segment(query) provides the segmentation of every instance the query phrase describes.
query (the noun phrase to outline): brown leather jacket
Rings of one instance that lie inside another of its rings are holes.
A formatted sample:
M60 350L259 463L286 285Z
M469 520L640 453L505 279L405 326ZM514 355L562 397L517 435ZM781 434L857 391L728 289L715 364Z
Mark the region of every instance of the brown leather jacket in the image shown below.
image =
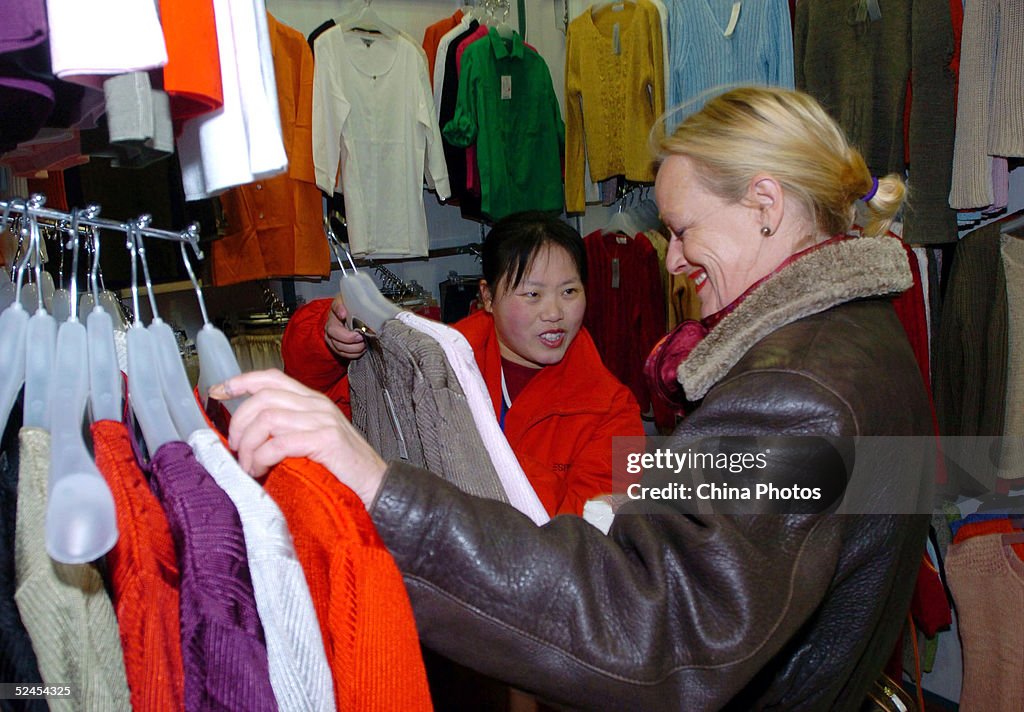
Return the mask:
M469 497L414 468L392 463L370 514L404 574L424 644L460 662L566 707L593 710L856 709L891 653L904 621L927 529L927 517L911 515L776 513L744 502L745 513L702 513L683 501L629 502L618 513L607 537L577 517L561 516L540 529L506 505ZM669 441L678 450L721 447L721 435L771 437L774 448L767 470L736 476L731 485L755 476L814 486L835 479L829 460L787 445L786 435L878 436L929 434L930 422L926 394L910 347L886 296L911 284L905 254L896 240L867 238L828 246L792 263L753 292L681 364L680 379L690 397L704 399ZM896 495L926 502L932 474L923 463L904 459L884 465L876 495L882 502Z

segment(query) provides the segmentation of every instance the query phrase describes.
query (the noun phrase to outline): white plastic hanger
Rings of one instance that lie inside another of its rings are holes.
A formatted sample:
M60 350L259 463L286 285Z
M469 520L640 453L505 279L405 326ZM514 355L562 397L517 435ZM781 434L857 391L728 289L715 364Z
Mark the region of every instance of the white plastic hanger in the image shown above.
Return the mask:
M152 333L146 330L141 321L138 294L137 261L142 260L151 306L155 313L155 300L142 245L141 231L142 225L131 221L128 225L128 248L131 254L131 281L134 321L126 333L128 365L128 394L132 410L141 428L148 451L152 455L163 445L180 439L163 397L156 342Z
M154 313L154 317L147 329L153 334L157 347L156 351L159 361L161 386L166 403L180 439L186 440L193 432L209 427L197 403L185 369L173 330ZM184 241L180 245L183 259L192 276ZM195 243L191 243L200 259L202 255ZM201 310L206 320L205 305L201 300Z
M503 12L500 21L495 25L495 29L498 36L504 40L511 40L515 33L508 21L508 17L510 12L510 8L509 4L506 0L503 7Z
M78 319L77 304L77 280L71 282L71 314L58 330L56 355L51 397L51 454L48 501L45 528L46 547L51 558L64 563L85 563L99 558L112 548L118 537L114 500L105 481L98 471L82 437L82 426L89 390L88 355L88 340L86 328ZM77 276L79 246L77 224L72 239L72 271Z
M25 268L28 263L30 251L26 249L15 266L16 282L14 300L0 315L0 363L3 367L0 371L0 426L6 427L8 417L24 381L26 353L25 342L29 315L21 302L21 292ZM14 201L10 201L4 213L2 227L6 227L10 211ZM20 201L23 210L26 206L24 201ZM26 229L23 223L21 230L25 233Z
M184 263L197 295L204 325L196 334L196 346L200 364L198 391L203 405L207 405L209 388L242 373L235 354L225 334L215 327L209 320L202 291L186 252L182 247ZM246 396L220 402L233 414L239 405L245 400Z
M23 425L50 431L50 385L53 377L57 335L57 322L45 309L42 289L36 292L37 307L26 328L26 348L24 410ZM40 229L36 218L30 209L25 215L29 223L31 260L38 284L40 280L41 260L39 256ZM77 212L72 222L77 224Z
M65 285L64 272L65 274L64 264L66 248L61 239L59 252L58 275L58 284L51 300L50 312L58 323L63 323L68 317L70 313L70 294Z
M93 261L90 268L89 284L93 297L94 305L87 318L87 328L90 386L90 398L92 421L109 420L119 422L123 419L122 400L122 379L117 357L112 316L104 307L99 295L98 274L100 259L100 228L93 226L91 236ZM99 210L98 206L89 206L88 217L95 217Z
M632 219L628 212L624 211L620 203L618 210L612 216L602 231L605 234L616 234L620 233L632 238L639 232L634 224Z
M347 14L334 19L338 27L346 31L358 31L378 33L391 40L399 34L397 29L382 20L371 6L373 0L364 0L362 7L354 14Z

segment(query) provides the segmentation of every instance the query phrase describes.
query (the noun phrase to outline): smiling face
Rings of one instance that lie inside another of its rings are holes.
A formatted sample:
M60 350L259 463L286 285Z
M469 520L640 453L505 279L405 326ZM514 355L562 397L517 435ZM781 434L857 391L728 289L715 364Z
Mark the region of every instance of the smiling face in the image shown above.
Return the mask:
M760 209L739 203L730 203L707 189L699 178L694 162L686 156L672 155L664 161L658 173L655 187L656 201L661 210L662 219L671 234L666 260L666 269L673 274L684 274L693 279L698 288L702 304L702 316L707 316L725 307L765 273L761 262L766 241L760 238Z
M494 290L483 281L481 287L485 310L493 314L502 356L514 363L533 368L539 368L560 363L582 325L586 302L581 276L570 254L560 246L545 244L535 254L518 285L512 288L509 277L500 280Z

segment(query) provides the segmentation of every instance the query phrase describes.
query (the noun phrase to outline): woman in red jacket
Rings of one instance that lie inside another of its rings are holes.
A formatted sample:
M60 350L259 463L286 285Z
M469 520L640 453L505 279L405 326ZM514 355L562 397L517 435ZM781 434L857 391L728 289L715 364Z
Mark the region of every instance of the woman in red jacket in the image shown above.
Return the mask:
M470 343L504 433L548 514L581 513L586 500L612 490L612 436L643 436L639 408L633 396L604 366L588 332L582 326L585 307L586 256L582 241L575 230L559 219L540 213L519 213L497 222L483 245L483 278L479 288L484 309L453 325ZM347 363L365 351L362 336L346 327L347 312L339 295L334 301L319 300L299 309L290 322L282 342L285 372L308 386L324 392L348 414Z

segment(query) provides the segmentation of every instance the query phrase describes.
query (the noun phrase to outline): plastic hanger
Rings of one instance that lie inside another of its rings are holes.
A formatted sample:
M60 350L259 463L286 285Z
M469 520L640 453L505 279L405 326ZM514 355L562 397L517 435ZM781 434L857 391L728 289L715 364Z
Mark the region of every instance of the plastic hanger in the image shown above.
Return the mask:
M174 333L170 326L161 320L154 310L154 317L147 329L153 334L157 346L156 353L159 360L161 388L173 422L181 439L186 440L195 431L209 427L197 403L185 369ZM180 245L186 265L189 265L183 241ZM195 243L191 243L200 259L202 255ZM206 321L205 304L201 302L201 309Z
M180 439L163 397L155 337L142 324L139 305L137 263L141 259L143 263L145 278L151 304L155 313L155 300L142 245L140 224L132 221L128 226L128 246L131 256L131 285L134 316L134 322L126 332L128 364L128 394L133 412L141 428L148 451L152 455L163 445Z
M64 271L64 262L66 249L61 239L60 244L58 268L58 284L51 300L50 312L58 323L63 323L68 317L70 313L70 292L65 288Z
M51 454L48 501L45 528L46 547L50 556L60 562L74 564L92 561L104 555L116 543L118 535L114 502L107 484L98 471L86 446L82 434L83 417L89 394L88 359L82 357L89 352L86 327L79 321L77 309L77 280L71 282L71 314L58 330L54 375L51 394ZM72 235L72 272L77 275L79 247L77 228Z
M636 228L630 215L622 209L621 202L617 210L612 216L602 231L605 234L616 234L620 233L632 238L639 232Z
M365 0L360 10L353 15L341 16L335 20L337 25L346 31L360 31L380 34L387 38L392 39L398 35L398 30L382 20L371 6L373 0Z
M112 316L104 307L99 297L98 278L97 274L100 260L100 228L93 226L91 236L93 261L90 267L89 284L93 297L94 305L87 318L87 332L90 382L90 403L93 422L104 420L121 421L123 416L122 403L122 379L116 353ZM98 206L89 206L89 217L95 217L99 210Z
M334 233L329 221L325 208L323 226L329 245L334 253L342 272L339 288L351 317L349 326L354 328L357 320L375 333L379 333L384 323L399 314L400 308L384 297L372 279L366 274L357 270L351 255ZM346 267L346 259L351 268L351 274Z
M23 425L50 431L50 387L54 372L57 336L57 322L45 309L42 289L36 292L37 306L35 313L30 317L26 329L25 383ZM30 209L26 214L29 226L31 260L38 285L40 280L41 260L39 254L41 237L38 223ZM77 213L72 221L77 225Z
M204 407L208 401L208 390L212 387L242 373L233 349L226 336L209 321L204 298L187 253L182 244L182 254L185 266L197 295L204 324L196 336L196 346L200 364L198 391ZM220 402L233 414L247 396ZM201 254L192 243L197 255Z
M515 34L513 29L508 23L508 18L510 11L509 3L504 4L502 16L499 22L495 25L495 29L498 36L504 40L512 40Z
M25 343L29 314L20 301L24 272L29 260L29 250L25 250L15 266L16 282L14 300L0 315L0 363L3 367L0 371L0 426L6 427L8 417L24 381L25 373L26 349ZM3 215L3 227L7 226L10 209L14 201L10 201ZM26 206L25 201L19 201L23 210Z

